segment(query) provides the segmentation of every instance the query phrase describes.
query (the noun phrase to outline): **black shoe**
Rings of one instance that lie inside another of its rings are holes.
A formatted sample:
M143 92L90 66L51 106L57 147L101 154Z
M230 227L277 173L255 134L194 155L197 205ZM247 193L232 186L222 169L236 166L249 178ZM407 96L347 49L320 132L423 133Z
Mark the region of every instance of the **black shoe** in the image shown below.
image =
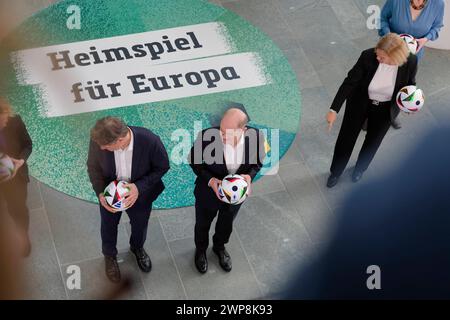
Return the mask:
M332 174L328 177L327 183L327 187L330 188L334 187L338 182L339 178L340 177Z
M356 183L357 182L361 179L363 175L363 171L358 170L354 170L353 174L352 175L352 181Z
M208 268L208 264L207 260L206 253L207 252L203 251L196 250L195 255L195 265L198 271L203 274L207 272Z
M368 120L366 119L363 124L362 126L362 130L365 131L367 131L368 124Z
M147 273L151 271L152 267L151 259L150 258L144 249L145 248L141 248L137 249L131 248L131 252L135 255L137 263L139 267L142 271Z
M219 263L223 270L227 272L230 272L232 269L232 263L231 258L229 254L226 250L227 249L216 250L218 249L213 248L213 252L219 257Z
M394 120L390 122L392 123L391 124L393 128L398 130L399 129L402 127L399 121L398 120Z
M105 256L105 272L107 277L111 282L116 283L120 282L121 278L120 270L118 265L117 260L115 257Z

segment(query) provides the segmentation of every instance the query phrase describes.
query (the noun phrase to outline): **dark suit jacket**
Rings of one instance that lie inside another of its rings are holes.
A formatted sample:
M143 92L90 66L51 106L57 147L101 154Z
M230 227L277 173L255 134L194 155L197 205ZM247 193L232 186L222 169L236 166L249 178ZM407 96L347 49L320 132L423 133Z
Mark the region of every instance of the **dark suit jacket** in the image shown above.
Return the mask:
M194 194L197 200L204 206L213 208L223 204L216 196L212 188L208 186L209 180L214 177L221 180L229 174L225 162L223 144L220 137L220 127L213 127L202 131L191 149L189 160L190 165L196 176ZM263 133L255 128L248 127L244 137L244 157L243 162L235 174L248 174L253 180L262 167L265 154L264 144L265 138ZM210 151L213 156L217 154L221 161L217 161L211 162L205 157ZM204 138L208 133L212 135L211 140ZM256 147L250 147L252 143L256 143ZM207 147L207 152L203 153Z
M150 207L152 203L161 193L165 187L161 179L170 168L168 156L164 146L159 137L147 129L138 127L128 127L132 130L134 137L134 144L132 162L132 171L130 183L134 183L137 187L139 191L139 197L135 205L141 207ZM89 177L95 192L97 196L104 191L105 187L112 181L117 179L116 172L114 153L105 150L101 150L97 143L91 140L89 149L89 153L87 163Z
M379 65L374 48L363 51L355 66L351 69L343 83L340 87L333 102L331 108L338 113L346 99L347 101L346 108L353 113L367 112L368 88L374 76ZM417 57L411 54L408 59L407 63L399 67L393 96L391 102L391 121L395 120L400 111L395 102L396 96L400 89L408 85L416 85L417 61Z
M10 118L7 125L3 130L3 134L5 139L6 145L5 150L0 150L0 151L5 153L11 157L17 159L21 159L26 160L24 164L19 170L16 175L15 179L21 179L22 181L29 182L29 172L28 168L27 161L32 152L32 141L24 124L20 116L16 114L16 116Z

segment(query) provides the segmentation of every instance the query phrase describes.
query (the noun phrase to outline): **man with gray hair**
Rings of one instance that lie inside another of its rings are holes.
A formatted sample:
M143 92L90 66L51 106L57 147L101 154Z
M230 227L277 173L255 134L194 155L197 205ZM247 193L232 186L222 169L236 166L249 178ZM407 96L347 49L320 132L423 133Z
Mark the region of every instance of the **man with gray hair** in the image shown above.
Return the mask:
M250 188L251 183L262 167L265 154L264 144L265 140L264 134L256 128L247 127L248 117L243 111L237 108L230 108L225 113L220 123L220 127L209 128L200 133L191 150L189 158L191 167L196 175L194 195L196 200L195 205L196 216L195 233L195 243L196 247L195 258L195 265L200 273L206 273L208 268L206 253L209 243L209 229L214 218L218 215L213 240L213 252L218 256L220 266L228 273L232 268L231 258L224 245L228 243L232 230L232 225L241 205L233 205L222 202L218 193L218 189L223 178L230 174L238 174L245 178Z
M117 253L116 245L117 241L118 226L122 212L115 209L108 205L103 194L105 188L111 181L122 180L128 182L125 186L130 190L125 196L125 203L126 211L130 219L131 229L130 247L136 258L138 266L143 272L150 272L152 266L150 258L144 249L147 232L147 228L153 202L161 194L165 187L161 179L169 169L169 159L164 146L159 137L146 128L127 126L121 119L113 117L106 117L99 120L91 130L91 139L87 163L89 176L94 190L100 201L102 250L105 257L105 271L108 278L113 282L119 282L121 278L119 268L116 257Z

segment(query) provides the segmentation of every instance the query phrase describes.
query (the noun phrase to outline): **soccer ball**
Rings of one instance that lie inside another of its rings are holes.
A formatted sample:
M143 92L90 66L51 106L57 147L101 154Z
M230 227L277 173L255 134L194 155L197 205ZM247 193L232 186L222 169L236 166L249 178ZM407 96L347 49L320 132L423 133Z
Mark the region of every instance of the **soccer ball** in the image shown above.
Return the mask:
M218 188L218 192L220 197L223 202L231 204L236 205L243 203L247 197L248 185L245 179L239 175L235 174L233 175L229 175L223 178L222 183Z
M408 34L401 34L400 36L406 43L411 53L415 55L417 52L419 48L419 44L416 39L412 36Z
M8 179L13 175L15 166L11 159L8 155L1 153L0 154L0 181L3 181Z
M119 181L115 180L116 181L112 181L105 189L104 192L104 196L108 205L117 210L118 210L122 211L128 209L125 207L124 200L124 194L128 193L130 189L123 186L128 182L123 181Z
M415 86L406 86L400 90L398 94L396 99L397 105L401 110L407 113L414 113L419 111L423 107L425 98L424 97L423 91Z

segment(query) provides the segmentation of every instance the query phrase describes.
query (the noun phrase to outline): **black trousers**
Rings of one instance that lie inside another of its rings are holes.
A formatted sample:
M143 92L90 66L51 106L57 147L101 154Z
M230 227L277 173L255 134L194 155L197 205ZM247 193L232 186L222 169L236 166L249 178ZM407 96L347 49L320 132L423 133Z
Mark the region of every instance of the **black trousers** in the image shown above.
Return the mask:
M15 178L9 181L0 184L0 199L5 204L0 204L1 205L6 205L6 208L18 228L25 232L28 232L29 226L29 211L27 205L27 196L28 192L27 186L28 182L21 177L16 176Z
M195 229L195 244L198 251L206 251L209 245L209 232L211 224L215 217L218 215L215 229L215 233L213 237L213 244L214 248L221 250L225 248L225 246L228 242L233 229L233 222L237 215L241 205L230 205L225 203L221 203L218 208L209 208L202 205L201 201L196 200L195 207L196 220Z
M332 163L330 170L333 175L340 176L347 165L362 127L363 123L367 116L367 133L362 147L360 151L356 165L355 170L365 171L369 166L391 125L390 112L390 105L377 106L371 105L368 100L368 110L366 115L351 116L350 112L345 114L335 147Z
M106 256L117 257L117 251L116 244L117 246L118 225L121 218L122 212L112 213L109 212L100 205L101 222L102 253ZM149 207L136 206L131 208L126 211L130 219L131 229L130 246L133 248L143 248L147 234L148 223L151 213L151 206Z

